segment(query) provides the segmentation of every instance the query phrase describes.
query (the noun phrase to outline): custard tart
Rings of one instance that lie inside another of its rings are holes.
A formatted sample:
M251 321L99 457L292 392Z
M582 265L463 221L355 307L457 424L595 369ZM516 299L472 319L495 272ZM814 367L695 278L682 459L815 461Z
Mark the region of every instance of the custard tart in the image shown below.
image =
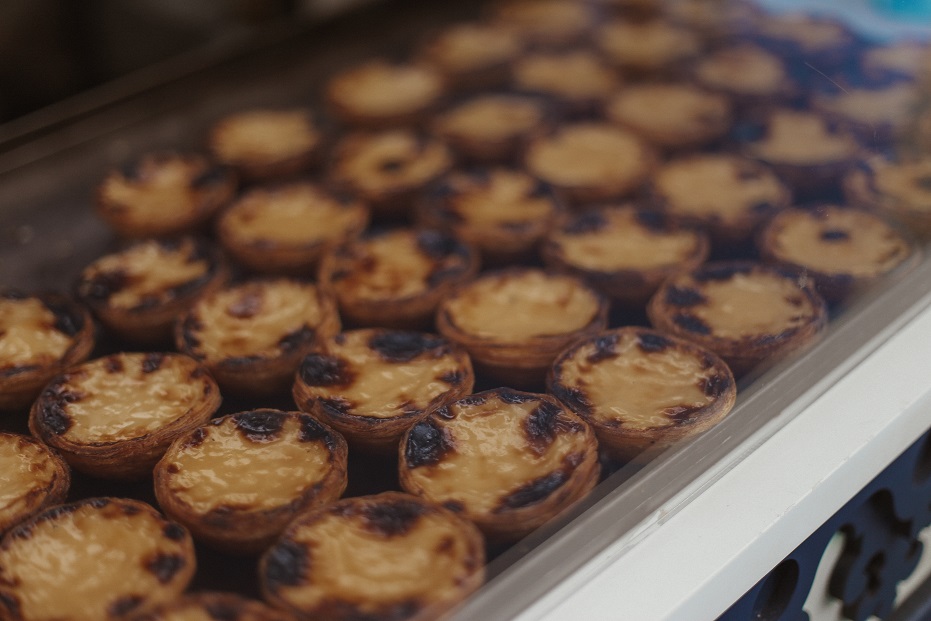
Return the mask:
M514 63L512 69L514 88L518 91L537 95L551 99L568 115L579 115L590 114L598 110L609 97L620 88L621 81L617 72L591 51L576 49L569 51L526 54Z
M514 541L542 525L588 494L597 482L600 472L597 441L591 427L551 396L500 388L465 397L449 405L436 408L412 427L402 440L400 459L400 483L406 491L453 510L473 522L493 541Z
M318 127L310 110L303 108L288 109L258 109L239 112L225 117L212 126L209 133L208 145L215 159L234 168L242 178L249 180L260 180L292 176L305 171L321 159L321 150L324 140L322 132Z
M136 500L98 497L52 507L14 528L0 542L0 618L11 621L41 621L75 619L122 619L131 614L143 613L180 596L195 574L195 554L190 534L181 526L168 520L148 504Z
M369 211L362 201L343 195L337 195L311 182L296 182L284 185L254 188L241 196L219 216L216 229L219 240L225 250L241 264L255 272L299 275L313 273L322 254L332 246L360 235L369 222Z
M155 495L166 514L188 528L196 540L238 554L258 552L268 547L298 513L338 500L347 486L347 444L342 436L305 413L258 409L214 419L178 438L154 468Z
M304 618L326 621L353 621L363 619L374 621L433 621L444 618L483 582L485 555L483 538L474 525L450 511L416 497L397 492L386 492L376 495L351 498L302 514L291 523L278 541L262 557L258 571L264 598L274 606Z
M873 157L848 173L842 182L845 197L854 205L877 212L901 224L914 234L924 239L931 236L931 157L920 157L898 161L880 157Z
M0 411L27 409L47 381L64 369L87 359L95 344L95 328L89 312L68 297L55 293L28 295L13 291L0 292Z
M63 502L69 490L71 477L70 469L65 461L54 451L34 438L12 433L0 432L0 535L15 525L50 506Z
M827 324L826 304L809 279L788 270L757 263L736 261L705 264L694 271L673 276L662 285L650 301L647 310L651 322L658 330L693 342L716 353L729 365L735 376L740 377L757 366L768 366L791 353L812 344Z
M758 46L747 43L740 43L709 52L694 64L693 75L698 84L712 91L723 93L732 97L738 108L770 105L774 102L785 102L796 96L798 88L791 79L784 63L778 56Z
M626 461L647 461L658 452L710 428L722 420L732 410L736 397L735 380L728 366L717 356L691 342L642 328L626 327L600 333L575 344L559 356L548 375L547 390L594 428L600 448L616 459Z
M645 21L615 20L600 26L594 34L595 43L602 54L609 62L629 75L654 77L659 74L667 74L675 72L702 51L702 41L695 31L661 19L650 19Z
M30 411L29 426L32 434L61 453L74 468L101 478L134 479L146 476L174 439L207 421L219 407L221 398L216 384L202 365L185 355L157 353L121 353L93 360L71 368L51 380L41 393Z
M418 53L422 63L431 66L441 74L448 87L455 90L466 90L491 87L501 85L507 80L509 64L523 51L524 43L514 31L490 23L474 22L463 22L444 29L422 46Z
M590 29L594 22L595 14L591 6L571 0L508 0L504 2L498 2L491 5L489 19L491 23L512 30L524 41L535 47L563 47L578 42Z
M97 190L97 214L119 235L125 237L160 237L176 235L193 231L202 225L234 197L237 181L230 167L214 164L201 155L162 152L145 155L137 161L112 172L103 180Z
M856 290L864 288L917 256L917 249L896 229L879 216L866 211L829 206L819 206L811 209L791 209L779 213L768 223L759 236L758 246L763 260L786 266L805 274L813 280L819 293L830 302L840 301Z
M344 435L353 446L367 451L395 453L401 436L428 409L451 402L470 393L475 380L471 362L465 351L437 335L381 329L366 329L341 333L321 345L321 351L306 356L297 373L293 390L294 401L300 409L311 413Z
M334 116L347 125L374 128L385 128L418 122L425 117L427 112L438 104L445 91L443 79L437 71L424 64L400 64L377 58L341 72L329 80L325 88L325 97Z
M392 328L418 329L430 326L437 304L453 287L470 279L478 271L478 257L474 249L450 235L429 229L419 230L401 228L374 232L359 239L339 246L325 256L320 265L319 278L322 287L332 292L338 302L340 313L346 322L360 326L380 326Z
M606 326L608 305L607 300L579 280L571 276L546 273L538 269L511 269L488 273L458 288L442 301L437 311L437 328L445 337L465 348L477 370L505 384L522 388L541 386L546 372L559 352L576 340L601 330Z
M81 271L76 287L77 294L106 328L125 341L140 344L154 344L170 340L173 324L178 315L186 311L201 297L223 286L228 278L228 270L225 261L217 250L206 241L188 237L167 240L149 240L136 243L120 251L100 257Z
M862 144L873 147L883 147L898 137L902 137L904 131L917 116L922 93L916 84L908 82L899 82L882 88L847 88L837 94L813 96L812 104L815 109L838 121L860 138Z

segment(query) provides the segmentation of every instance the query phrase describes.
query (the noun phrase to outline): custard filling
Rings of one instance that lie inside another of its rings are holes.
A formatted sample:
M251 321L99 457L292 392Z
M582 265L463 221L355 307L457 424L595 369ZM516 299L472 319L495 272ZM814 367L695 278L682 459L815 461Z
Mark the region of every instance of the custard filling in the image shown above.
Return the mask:
M254 159L271 160L300 156L313 150L319 141L320 135L312 125L306 112L301 110L281 111L260 110L237 114L224 120L213 134L211 145L221 160L232 162Z
M73 342L72 338L55 328L56 317L39 299L33 298L18 299L0 298L0 368L50 364L62 358Z

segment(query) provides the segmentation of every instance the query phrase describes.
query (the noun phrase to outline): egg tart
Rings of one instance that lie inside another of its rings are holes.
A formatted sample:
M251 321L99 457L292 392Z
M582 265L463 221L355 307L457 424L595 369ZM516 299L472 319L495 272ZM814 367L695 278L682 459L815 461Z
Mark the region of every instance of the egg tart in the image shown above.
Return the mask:
M548 390L592 427L602 449L618 460L639 462L678 442L707 430L722 420L732 410L736 397L735 380L728 366L717 356L691 342L642 328L626 327L597 334L577 343L561 354L552 367L547 382Z
M710 92L696 86L682 82L650 82L630 85L614 95L605 105L605 113L608 120L629 129L651 144L666 150L685 149L701 147L720 139L728 132L732 122L732 107L728 98L724 94Z
M465 159L480 162L511 162L516 160L532 137L537 133L546 132L551 120L548 110L541 100L533 97L507 94L488 94L474 97L465 101L437 116L432 124L433 132Z
M759 139L746 143L742 149L747 156L769 164L792 189L797 201L832 197L837 193L841 177L853 166L863 158L863 150L853 135L826 117L816 112L777 109L770 114L764 126L764 135Z
M428 409L448 403L470 393L475 380L471 362L465 351L442 338L432 334L381 329L365 329L341 333L322 344L321 352L309 354L303 361L296 376L293 393L295 403L303 410L311 413L343 434L353 446L367 451L396 453L400 436Z
M491 5L489 18L491 23L510 29L524 41L536 47L558 47L567 46L577 42L586 34L594 22L595 16L593 9L583 3L570 0L508 0Z
M711 51L694 64L693 75L698 84L710 90L731 96L738 108L751 108L755 106L768 106L775 102L784 102L796 97L797 87L791 79L784 63L778 56L759 47L748 43L741 43Z
M665 282L651 299L647 308L649 318L655 329L691 341L718 354L729 366L738 378L758 365L768 366L792 352L808 346L816 340L827 323L826 305L811 280L784 269L751 262L722 262L706 264L691 272L675 275Z
M629 205L608 207L572 215L548 234L541 251L545 265L555 271L567 273L579 278L621 306L632 309L642 308L664 280L677 271L694 269L706 260L711 246L707 234L697 229L681 227L662 215Z
M97 214L119 235L125 237L165 237L193 231L202 225L233 198L236 188L236 179L230 168L212 163L201 155L162 152L145 155L138 161L111 172L97 188Z
M46 445L31 437L12 433L0 432L0 535L15 525L50 506L63 502L69 490L71 477L70 469L65 461Z
M931 157L922 157L897 161L874 156L850 171L844 178L842 184L845 197L854 205L877 212L901 224L914 234L923 238L931 237Z
M396 64L380 58L343 71L329 80L325 88L325 97L334 116L347 125L374 128L385 128L418 122L425 116L427 112L438 104L445 91L443 80L439 73L425 64Z
M431 66L441 74L450 89L465 90L491 87L503 84L507 80L509 65L522 51L524 44L513 30L483 22L462 22L446 28L430 39L419 51L418 56L423 63Z
M159 504L168 515L188 528L196 540L237 554L258 552L268 547L292 518L302 512L337 500L347 486L347 444L342 436L305 413L258 409L218 418L181 436L174 442L154 469L154 485Z
M195 574L195 554L190 535L182 526L168 520L149 505L136 500L112 498L89 498L71 504L54 506L14 528L0 542L0 618L11 621L39 621L75 619L122 619L131 614L143 613L180 596Z
M763 44L782 57L795 62L807 63L808 68L814 67L818 70L809 70L808 74L815 80L824 80L824 72L831 72L855 55L856 38L842 21L799 12L790 12L776 15L769 15L764 19L759 21L756 35Z
M841 124L860 137L860 141L867 146L882 146L901 136L903 132L916 117L920 100L920 91L915 84L907 82L900 82L881 88L849 88L832 95L815 95L812 104L814 108L831 118L837 119Z
M574 341L601 330L606 326L608 304L605 299L579 280L567 275L549 274L537 269L512 269L488 273L458 288L441 302L437 311L437 327L442 335L465 348L477 370L505 384L518 387L533 387L541 385L547 370L559 352Z
M263 603L229 592L206 592L202 591L188 594L160 606L151 612L131 617L132 621L290 621L291 617L279 610L270 607Z
M568 202L579 204L616 199L632 193L642 185L652 170L655 159L653 151L633 133L606 123L588 122L563 125L552 134L535 139L530 143L524 156L527 172L552 185Z
M449 149L440 141L422 136L407 130L397 129L374 134L355 134L347 136L337 146L330 174L331 181L339 188L359 198L368 204L376 216L401 218L409 212L412 203L425 186L449 170L453 163L453 158Z
M726 249L729 245L746 244L763 221L780 209L787 207L791 200L791 192L768 166L733 154L721 153L717 154L698 154L672 160L661 167L652 178L652 191L657 205L664 213L685 224L703 227L710 232L715 243Z
M234 168L244 179L259 180L292 176L305 171L320 160L323 135L309 109L296 108L292 109L260 109L243 111L225 117L212 126L208 138L208 145L215 159Z
M493 541L513 541L531 532L588 494L597 482L600 471L597 440L591 428L552 396L500 388L465 397L449 405L438 408L412 427L402 440L400 462L400 482L405 490L453 510L473 522Z
M218 251L204 240L184 237L167 240L149 240L136 243L122 250L99 258L86 267L79 276L76 289L78 295L107 329L126 341L141 344L153 344L169 340L176 317L192 306L200 297L223 286L228 278L228 270L225 262Z
M308 618L324 621L349 621L361 619L376 621L428 621L444 618L483 582L485 555L483 538L474 525L450 511L416 497L397 492L385 492L377 495L354 497L303 514L292 522L281 537L263 556L260 562L259 577L264 598L277 608Z
M220 290L200 300L191 310L180 317L175 327L175 341L178 349L203 363L226 392L251 396L286 394L290 387L294 374L303 356L313 350L318 342L339 332L341 325L335 302L312 283L280 278L248 281Z
M66 296L54 293L28 295L14 291L0 292L0 411L27 409L49 379L64 369L87 359L94 347L95 337L94 323L88 311Z
M417 211L418 221L424 225L449 232L479 249L484 264L510 262L533 258L540 241L555 224L562 211L562 206L548 185L522 172L500 168L452 172L438 181L425 196Z
M930 76L928 69L931 64L931 46L927 41L911 40L902 40L872 47L860 53L861 66L865 74L877 82L882 83L892 79L918 80Z
M217 235L225 250L241 264L256 272L299 275L313 273L322 254L332 246L361 234L369 222L369 211L361 201L342 195L336 195L315 184L307 182L296 182L284 185L254 188L240 197L219 216L217 224Z
M221 399L217 386L204 367L191 358L178 354L152 353L121 353L93 360L71 368L51 380L41 393L30 411L29 427L32 434L61 453L72 467L98 477L114 479L137 479L145 476L175 438L207 421L219 407Z
M610 21L600 26L594 34L594 41L599 50L608 61L629 75L654 77L658 74L672 73L689 60L697 56L702 50L702 42L697 33L689 29L661 19L651 19L644 21L622 20Z
M323 257L319 274L320 285L332 292L338 303L341 316L346 322L360 326L375 326L411 329L429 327L438 302L455 286L470 279L478 269L477 252L451 235L428 229L420 230L402 228L374 232L354 241L339 246Z
M790 209L777 214L761 232L758 243L761 255L765 260L795 269L811 278L822 296L830 302L840 301L854 291L863 288L917 256L917 251L903 235L881 217L866 211L829 206L821 206L811 209Z
M621 82L618 73L591 51L575 49L561 52L541 52L525 55L513 63L512 71L514 88L519 91L539 95L554 100L565 113L572 115L582 115L594 113L620 86Z

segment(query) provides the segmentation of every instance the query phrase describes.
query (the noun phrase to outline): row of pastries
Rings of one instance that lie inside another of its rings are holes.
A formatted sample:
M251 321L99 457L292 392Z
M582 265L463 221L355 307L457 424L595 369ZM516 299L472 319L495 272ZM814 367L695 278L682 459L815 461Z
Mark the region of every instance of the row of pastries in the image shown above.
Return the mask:
M404 59L380 57L333 71L318 101L237 111L204 128L203 152L148 152L101 174L92 209L113 232L112 250L80 269L70 293L0 291L0 619L76 619L435 619L445 617L484 582L486 560L575 505L620 464L643 463L727 418L737 399L738 380L814 344L846 301L914 265L931 230L931 120L922 91L931 52L925 43L874 45L832 20L803 15L771 15L745 0L512 0L488 3L474 20L448 25L413 45ZM212 553L246 577L249 588L198 589L197 568ZM353 477L384 481L389 483L354 494ZM125 496L126 480L143 486L145 502Z

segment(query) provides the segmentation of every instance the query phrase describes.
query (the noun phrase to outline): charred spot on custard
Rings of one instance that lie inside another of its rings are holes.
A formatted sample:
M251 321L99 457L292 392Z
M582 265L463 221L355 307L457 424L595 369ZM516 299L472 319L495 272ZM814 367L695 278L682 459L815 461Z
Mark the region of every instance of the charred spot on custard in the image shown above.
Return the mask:
M342 397L329 397L327 398L321 398L317 399L317 403L331 416L338 417L347 415L353 408L353 403L350 401Z
M186 349L193 353L201 347L201 340L195 335L202 331L204 327L202 323L194 314L190 314L183 319L181 326L181 338Z
M181 525L174 523L169 523L162 530L163 535L168 539L174 541L181 541L185 539L186 535L186 530Z
M502 388L497 391L497 397L501 402L509 404L520 404L538 400L536 395L520 392L507 388Z
M416 242L418 247L424 254L433 259L438 261L451 256L467 256L467 249L457 240L452 236L433 230L424 230L418 232L416 236Z
M664 297L665 302L669 305L684 308L705 304L707 300L704 295L697 290L689 287L684 287L672 285L666 289Z
M840 242L847 242L850 238L850 234L846 231L839 229L828 229L822 231L819 236L822 241L835 243Z
M197 448L204 442L208 434L207 429L201 427L194 430L189 437L184 443L184 448Z
M436 378L440 381L452 386L456 386L462 383L466 379L466 374L460 370L453 370L445 373Z
M531 447L538 453L542 454L552 443L558 435L566 433L577 433L583 430L582 425L563 415L563 410L558 404L544 400L523 420L523 429Z
M159 353L147 353L144 357L142 363L142 370L144 374L149 374L159 369L162 365L165 359L165 354Z
M455 500L447 500L442 503L441 506L446 509L452 512L457 514L461 513L465 511L465 506L462 502Z
M110 617L123 617L139 607L143 603L144 599L141 595L132 594L119 597L110 604L107 608L107 612Z
M616 347L619 340L619 335L615 333L598 336L592 343L594 350L587 358L588 362L593 364L599 362L616 357L617 355Z
M575 412L582 415L591 415L593 407L593 405L586 396L583 390L578 388L574 388L558 383L554 383L550 388L550 392L561 402Z
M239 319L249 319L257 315L262 309L264 297L261 293L254 291L248 291L240 295L239 298L228 305L226 311L227 315Z
M227 184L231 176L230 171L226 166L220 165L214 165L209 167L190 181L190 187L194 189L205 189L211 186Z
M248 439L254 442L265 442L275 439L282 431L286 415L282 412L270 410L254 410L235 414L232 418L237 429Z
M562 470L557 470L547 475L540 477L521 486L503 498L493 511L497 513L526 507L541 502L566 483L569 478L568 473Z
M130 282L128 273L124 270L118 269L116 270L106 271L97 273L89 279L81 283L79 290L80 296L92 302L103 303L116 293L126 288Z
M56 330L70 337L76 336L84 327L84 318L79 314L75 314L72 308L62 301L51 299L47 299L43 301L44 306L52 313L55 318L53 326Z
M300 425L299 439L303 442L308 442L322 440L326 441L329 446L331 437L326 428L312 417L306 414L299 417Z
M183 556L176 554L159 553L144 562L144 566L146 570L153 574L161 584L167 584L173 579L176 574L186 566L187 562Z
M302 325L301 327L281 337L278 342L278 347L285 352L295 351L305 344L313 342L316 337L316 333L314 329L306 325Z
M641 351L645 353L660 353L673 345L672 341L662 335L644 332L637 335L638 341L638 346Z
M677 405L668 407L661 412L674 423L681 424L689 422L693 414L701 408L692 406Z
M304 580L306 572L310 564L309 552L306 547L292 541L282 540L267 552L264 572L267 583L272 589L289 586L299 586Z
M73 426L74 422L72 418L65 410L67 404L80 399L71 397L76 394L68 391L61 391L50 398L47 392L41 405L39 415L43 428L55 435L61 435L65 433Z
M702 335L710 335L712 331L710 327L700 318L687 313L678 313L672 317L674 323L681 328L689 332Z
M700 387L704 394L710 398L717 399L730 389L732 382L725 374L714 373L710 376L701 380Z
M607 220L603 214L598 212L587 212L573 218L567 225L563 227L563 232L570 235L581 235L593 233L602 229L608 224Z
M486 396L482 394L475 394L464 397L456 402L463 406L476 406L484 404L486 401Z
M428 509L420 503L413 500L403 499L389 500L366 505L361 509L360 514L364 520L364 524L367 529L386 538L401 536L408 533L414 527L421 516L427 513Z
M120 373L124 371L124 365L121 357L116 355L112 356L109 356L102 362L107 373L114 374Z
M347 386L353 383L354 378L349 366L343 358L322 354L308 354L302 362L300 369L300 376L305 385L326 387L331 386Z
M21 619L22 615L21 606L19 600L12 595L6 593L0 592L0 610L6 610L9 614L9 619Z
M384 360L389 362L404 363L409 362L428 352L435 357L442 356L446 352L445 342L442 338L429 334L414 332L391 331L389 332L378 332L369 339L368 346L377 353Z
M405 448L404 456L407 466L411 468L434 465L440 462L447 453L453 450L453 446L445 429L428 420L416 423L411 429Z

